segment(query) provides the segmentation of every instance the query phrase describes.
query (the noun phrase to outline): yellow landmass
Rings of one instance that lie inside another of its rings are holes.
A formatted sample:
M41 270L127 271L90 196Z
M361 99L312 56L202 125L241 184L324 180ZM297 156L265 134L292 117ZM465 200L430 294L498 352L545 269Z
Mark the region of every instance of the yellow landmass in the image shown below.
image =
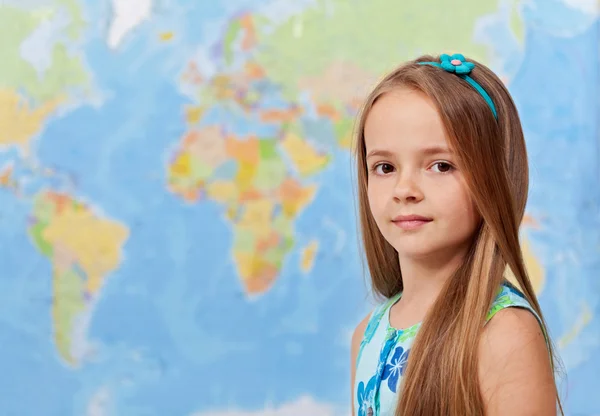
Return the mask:
M272 228L271 225L275 205L273 201L266 199L248 201L244 205L244 209L240 219L235 226L241 228L245 228L251 231L257 238L261 238L267 236L270 232Z
M354 118L347 116L341 118L335 122L335 133L338 141L338 145L343 149L351 150L353 141Z
M63 99L54 99L47 102L38 107L34 107L12 90L0 89L0 145L16 145L24 147L28 144L29 140L33 137L40 131L45 120L61 103Z
M8 186L11 180L12 176L12 167L10 167L3 169L0 173L0 185L4 186L4 187Z
M339 137L338 143L341 149L348 150L352 149L353 140L352 136L350 133L346 134L340 138Z
M319 245L317 240L313 240L302 250L301 265L301 269L305 274L311 271L313 267L316 254L318 250Z
M292 218L313 199L317 189L315 185L304 187L298 182L292 178L288 178L281 186L279 190L279 196L282 202L282 210L287 218Z
M234 256L240 276L245 287L247 293L252 294L261 293L265 291L270 287L280 271L276 266L271 264L259 255L255 253L239 252L234 252Z
M11 189L15 189L17 186L17 184L13 177L13 166L9 164L8 166L3 167L0 171L0 187L3 187Z
M168 165L167 170L169 181L169 190L174 193L179 194L188 202L194 202L198 200L207 182L219 166L229 160L226 148L225 141L219 126L208 126L198 129L194 129L187 132L182 139L180 147L176 153L173 161ZM187 111L188 121L193 122L200 119L203 109L199 107L188 107Z
M171 41L174 37L174 33L170 31L165 31L167 32L161 32L159 35L160 42L161 41L166 42Z
M51 260L53 273L53 290L52 313L56 346L62 358L72 365L77 365L79 358L81 337L85 330L86 323L79 318L87 312L89 300L98 296L103 279L120 264L122 247L129 233L127 227L114 221L98 216L85 204L75 200L67 194L46 192L36 196L29 233L37 249Z
M282 147L290 158L301 176L307 176L319 172L328 163L329 159L326 155L319 154L306 140L304 140L294 133L288 133L284 138L282 142Z
M75 270L70 268L65 270L60 270L54 269L53 274L53 291L52 314L54 325L54 337L59 354L71 365L77 365L77 359L72 352L74 328L76 324L78 316L85 312L86 308L84 281L83 277Z
M248 280L253 274L255 267L255 257L252 253L246 252L234 252L234 258L237 266L238 272L243 279Z
M63 247L76 255L78 263L88 277L87 284L87 291L91 294L95 294L100 287L105 275L117 268L120 262L121 249L129 233L128 228L121 224L113 221L97 217L89 209L73 209L67 204L62 211L52 218L41 235L50 245Z
M239 188L235 183L231 181L220 180L216 180L206 185L207 195L210 199L218 202L225 203L230 203L234 202L239 196Z
M178 154L174 161L169 168L170 176L179 177L189 177L192 171L191 166L191 156L189 152L185 151Z
M239 199L241 215L235 221L233 225L236 242L233 251L233 257L246 292L250 294L262 293L270 288L277 277L285 257L293 245L293 233L292 224L300 210L306 206L313 198L316 190L315 186L304 187L301 183L292 178L287 178L275 193L247 200ZM317 247L315 242L307 248L304 261L306 271L311 267ZM275 216L275 207L281 204L281 211Z
M230 205L227 209L226 214L226 218L228 218L231 222L236 217L239 207L235 205Z
M545 285L545 272L542 265L533 252L528 239L524 237L521 245L525 266L530 280L536 294L539 296ZM505 274L507 279L520 288L520 286L511 270L508 266Z
M538 295L542 292L545 285L545 272L541 263L532 251L529 239L523 239L522 248L525 265L530 279L533 287L537 295Z
M191 155L211 167L216 167L228 160L229 156L227 153L225 142L220 126L213 125L194 130L188 132L183 139L183 149L187 150ZM195 116L200 117L202 109L192 110L192 120ZM199 111L200 113L196 115L193 114L194 111Z
M257 171L258 171L258 163L255 163L247 161L239 161L239 165L235 181L241 193L249 190L252 186L253 181Z
M203 107L199 106L187 106L185 109L186 121L190 124L195 124L199 122L205 110Z
M276 209L280 201L272 196L262 195L260 198L242 201L242 198L229 206L232 211L231 216L233 220L234 240L232 255L241 281L247 294L262 293L270 288L276 279L286 256L294 245L291 237L293 232L292 225L294 218L287 217L282 208L281 212ZM233 218L234 206L238 214Z

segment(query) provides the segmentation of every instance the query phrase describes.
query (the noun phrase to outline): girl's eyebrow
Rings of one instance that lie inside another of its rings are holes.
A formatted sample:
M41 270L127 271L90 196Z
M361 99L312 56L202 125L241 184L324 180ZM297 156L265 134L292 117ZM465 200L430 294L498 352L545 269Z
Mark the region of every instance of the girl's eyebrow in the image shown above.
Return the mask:
M427 147L420 150L420 153L427 155L436 155L443 154L452 155L453 153L448 147L442 146L430 146L432 147ZM372 149L367 155L366 159L377 156L382 157L388 158L393 157L393 153L387 150L379 149Z
M425 154L426 155L432 155L445 154L452 155L453 153L448 147L442 146L432 146L425 148L421 149L421 153Z
M375 149L373 150L372 150L368 153L366 158L369 159L369 158L377 156L389 158L393 156L393 153L387 150Z

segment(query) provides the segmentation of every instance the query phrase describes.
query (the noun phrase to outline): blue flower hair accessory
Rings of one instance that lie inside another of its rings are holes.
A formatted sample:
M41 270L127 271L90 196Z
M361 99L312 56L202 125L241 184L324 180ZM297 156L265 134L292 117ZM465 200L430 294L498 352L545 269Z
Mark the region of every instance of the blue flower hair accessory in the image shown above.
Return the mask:
M422 65L429 65L441 68L448 72L455 74L469 83L484 99L490 108L496 120L497 120L497 112L494 104L491 98L481 85L468 75L475 68L475 64L471 62L467 62L465 58L462 54L455 54L451 55L443 54L440 57L440 62L418 62Z

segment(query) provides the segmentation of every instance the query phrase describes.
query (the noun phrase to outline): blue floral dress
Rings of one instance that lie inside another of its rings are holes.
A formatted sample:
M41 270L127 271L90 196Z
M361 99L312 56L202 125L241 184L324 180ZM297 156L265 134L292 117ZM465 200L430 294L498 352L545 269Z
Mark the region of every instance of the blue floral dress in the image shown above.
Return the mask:
M354 389L354 402L355 416L384 416L393 415L398 401L398 391L410 354L410 350L421 323L402 330L391 327L389 320L389 310L400 298L402 294L398 294L376 307L372 313L362 340L356 362L356 371ZM525 298L523 294L506 280L499 291L486 318L487 323L499 310L509 307L519 307L529 309L541 323L539 317Z

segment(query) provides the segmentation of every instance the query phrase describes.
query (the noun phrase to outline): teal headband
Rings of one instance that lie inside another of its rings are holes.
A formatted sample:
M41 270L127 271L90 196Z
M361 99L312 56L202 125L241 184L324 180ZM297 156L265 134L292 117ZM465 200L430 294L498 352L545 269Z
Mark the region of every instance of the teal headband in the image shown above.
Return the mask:
M469 83L484 99L490 108L496 120L498 118L495 106L492 100L486 91L472 78L468 75L476 65L471 62L467 62L462 54L454 54L451 56L443 53L440 57L440 62L418 62L418 64L425 65L429 65L441 68L448 72L455 74Z

